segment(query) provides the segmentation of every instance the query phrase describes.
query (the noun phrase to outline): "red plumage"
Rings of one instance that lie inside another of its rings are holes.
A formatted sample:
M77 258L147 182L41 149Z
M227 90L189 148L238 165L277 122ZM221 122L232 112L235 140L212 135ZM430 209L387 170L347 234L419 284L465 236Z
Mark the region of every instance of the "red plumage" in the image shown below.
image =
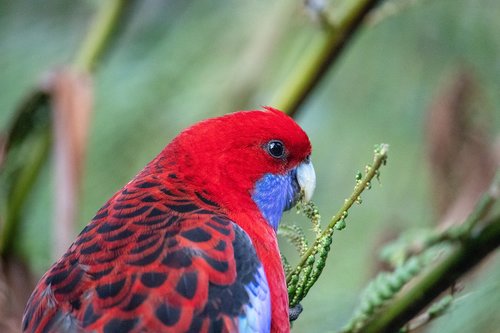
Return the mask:
M252 284L259 286L258 267L263 266L271 300L271 332L289 332L288 297L275 231L265 219L252 197L256 182L266 174L285 174L308 158L312 149L306 134L292 119L279 111L267 107L267 111L246 111L204 121L182 132L130 182L105 204L64 255L41 279L28 302L23 320L23 331L28 332L160 332L211 331L232 332L241 329L242 317L248 316L246 305L249 301L246 288ZM265 150L266 143L274 139L280 140L286 148L286 158L276 159Z

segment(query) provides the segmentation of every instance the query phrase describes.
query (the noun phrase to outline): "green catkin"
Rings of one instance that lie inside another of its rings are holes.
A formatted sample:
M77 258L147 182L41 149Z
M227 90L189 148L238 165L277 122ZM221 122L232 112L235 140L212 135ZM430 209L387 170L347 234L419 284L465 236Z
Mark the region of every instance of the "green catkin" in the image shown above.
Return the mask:
M307 259L307 264L302 271L297 286L296 292L291 302L290 306L294 306L297 304L303 299L304 295L305 287L310 277L315 259L313 255L312 255Z
M290 279L290 281L287 286L289 297L290 300L294 298L296 293L297 285L299 281L299 277L297 274L293 274Z
M326 260L328 256L330 250L330 246L332 242L332 234L327 234L321 239L320 246L317 252L319 254L319 258L316 260L316 264L313 268L310 279L306 285L303 293L304 297L309 291L314 284L318 279L322 272L326 264Z
M354 315L348 324L343 329L344 332L357 332L356 327L361 327L366 320L370 319L373 314L389 300L395 297L398 292L409 282L416 276L431 262L434 257L425 252L420 255L411 257L400 265L392 272L382 272L378 274L376 278L369 283L362 294L360 304Z
M307 294L310 289L315 282L318 276L318 272L316 266L315 268L315 263L316 259L314 254L309 257L307 261L307 264L310 269L307 273L308 273L305 279L305 282L303 288L302 294L300 296L302 300Z

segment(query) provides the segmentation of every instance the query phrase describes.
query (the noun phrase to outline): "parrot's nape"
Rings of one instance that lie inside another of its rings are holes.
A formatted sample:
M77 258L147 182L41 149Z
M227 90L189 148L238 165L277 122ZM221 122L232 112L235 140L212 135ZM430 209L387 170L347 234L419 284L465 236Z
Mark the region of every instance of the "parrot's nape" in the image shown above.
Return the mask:
M23 332L286 332L290 331L287 289L276 237L276 231L283 212L295 204L301 191L310 199L315 186L315 174L310 160L311 146L307 135L290 117L275 109L266 108L261 111L243 111L203 121L183 131L131 181L107 201L66 252L41 279L29 299L23 318Z

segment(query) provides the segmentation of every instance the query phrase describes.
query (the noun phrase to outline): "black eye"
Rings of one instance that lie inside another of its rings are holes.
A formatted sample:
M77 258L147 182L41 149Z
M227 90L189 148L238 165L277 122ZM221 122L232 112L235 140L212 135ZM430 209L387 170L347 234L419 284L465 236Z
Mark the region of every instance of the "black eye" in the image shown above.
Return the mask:
M267 150L270 155L275 158L280 158L284 157L285 153L285 149L283 144L282 142L277 140L272 140L274 141L270 141L267 145Z

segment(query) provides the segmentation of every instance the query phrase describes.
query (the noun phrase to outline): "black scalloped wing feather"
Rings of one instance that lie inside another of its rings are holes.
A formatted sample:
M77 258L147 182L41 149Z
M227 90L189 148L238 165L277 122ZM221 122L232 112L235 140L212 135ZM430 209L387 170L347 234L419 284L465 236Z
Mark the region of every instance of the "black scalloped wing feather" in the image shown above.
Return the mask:
M98 212L93 220L81 233L65 255L43 276L28 302L23 319L23 332L223 332L268 330L270 319L270 303L268 286L262 267L249 238L243 230L221 213L218 205L205 197L203 193L192 193L180 187L168 188L154 178L133 181L114 196Z

